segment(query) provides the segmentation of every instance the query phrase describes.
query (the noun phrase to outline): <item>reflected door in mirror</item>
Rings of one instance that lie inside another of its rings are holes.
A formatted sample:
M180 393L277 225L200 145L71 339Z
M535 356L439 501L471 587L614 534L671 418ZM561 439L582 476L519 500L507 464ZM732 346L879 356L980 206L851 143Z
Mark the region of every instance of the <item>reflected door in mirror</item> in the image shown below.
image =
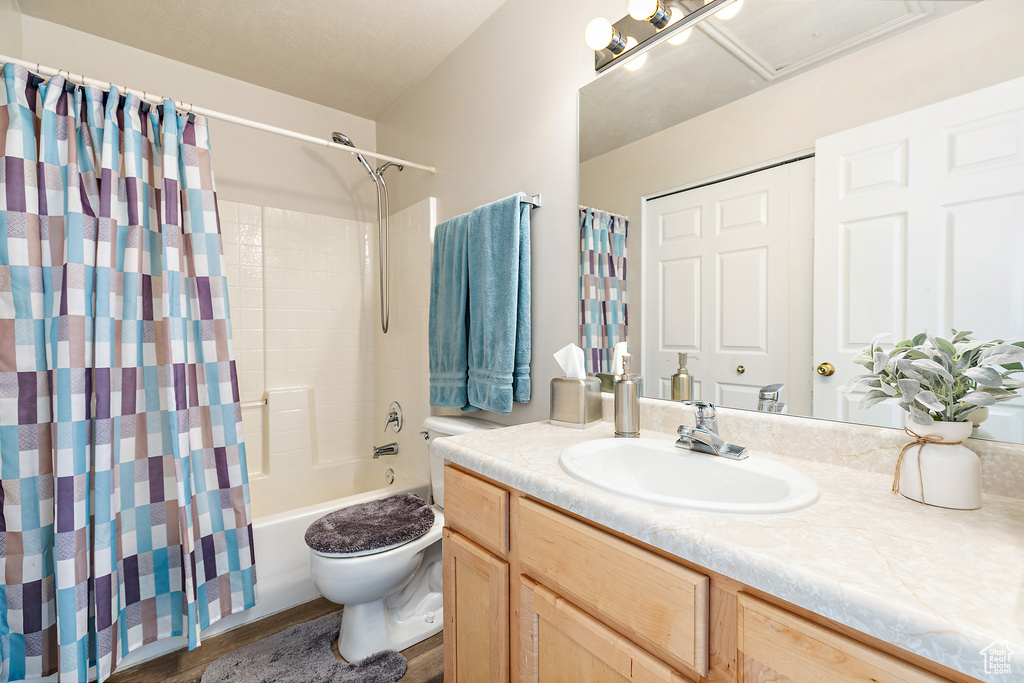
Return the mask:
M784 399L798 415L810 408L810 382L805 368L790 363L792 344L810 345L811 292L790 286L790 269L809 269L813 182L813 160L803 160L647 201L644 206L643 231L644 372L648 395L670 399L670 378L677 366L678 352L694 353L698 358L687 365L693 380L693 397L732 407L756 409L760 387L777 383L786 384Z
M837 368L834 376L815 376L814 416L902 428L906 414L892 401L861 411L857 406L860 396L839 394L835 389L851 376L864 371L851 360L877 333L892 332L888 345L926 331L949 338L952 330L972 330L976 339L1024 340L1024 79L1017 79L818 140L817 147L815 246L815 362L829 361ZM1024 443L1024 398L994 405L978 436Z

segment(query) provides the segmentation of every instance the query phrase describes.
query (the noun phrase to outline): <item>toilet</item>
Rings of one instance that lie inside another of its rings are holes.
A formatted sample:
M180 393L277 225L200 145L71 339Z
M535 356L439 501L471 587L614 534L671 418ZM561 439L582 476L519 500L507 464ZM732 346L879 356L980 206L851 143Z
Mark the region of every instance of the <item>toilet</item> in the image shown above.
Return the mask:
M344 607L339 634L339 652L350 663L385 649L402 650L439 632L443 627L441 541L443 525L443 458L429 453L433 506L426 506L407 493L335 511L314 522L307 531L306 541L310 549L310 568L314 584L325 598ZM430 417L424 420L424 458L429 452L429 445L435 438L497 428L502 425L475 418L461 417Z

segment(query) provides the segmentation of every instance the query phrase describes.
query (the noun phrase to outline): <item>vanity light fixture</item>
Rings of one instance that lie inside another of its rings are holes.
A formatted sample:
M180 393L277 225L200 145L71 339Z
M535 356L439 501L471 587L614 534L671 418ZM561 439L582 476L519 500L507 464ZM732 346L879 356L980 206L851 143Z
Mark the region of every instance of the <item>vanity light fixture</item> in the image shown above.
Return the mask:
M631 71L636 71L642 67L646 63L647 57L647 53L643 53L630 59L623 64L624 68ZM638 41L631 36L628 36L626 40L626 52L636 47Z
M722 20L728 20L736 16L742 8L743 0L736 0L735 2L715 13L715 18ZM705 6L714 0L704 0Z
M595 51L595 71L602 72L619 65L625 65L632 71L641 68L646 61L646 52L659 43L667 41L674 45L679 45L687 39L693 26L710 16L715 15L721 18L735 16L736 10L729 6L740 6L743 0L707 0L694 11L687 13L684 6L668 6L668 0L628 0L629 14L613 24L603 17L596 18L587 25L585 36L587 45Z
M657 29L661 29L668 25L671 19L671 15L668 9L660 0L628 0L627 7L629 15L636 20L650 22Z
M598 16L590 22L586 28L585 37L587 45L595 51L607 49L614 55L618 55L627 49L627 43L607 19Z
M683 44L690 36L693 29L691 27L678 32L666 41L671 45L676 46ZM673 25L683 18L684 14L678 7L672 7L670 10L670 15L669 26Z

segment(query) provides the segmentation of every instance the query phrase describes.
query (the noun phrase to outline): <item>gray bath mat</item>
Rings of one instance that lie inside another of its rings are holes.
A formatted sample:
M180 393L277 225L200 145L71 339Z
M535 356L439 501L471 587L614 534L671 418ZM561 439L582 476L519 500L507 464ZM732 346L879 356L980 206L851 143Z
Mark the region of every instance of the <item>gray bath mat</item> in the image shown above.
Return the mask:
M206 670L200 683L394 683L405 674L408 665L405 657L393 650L378 652L358 662L348 663L338 660L332 652L332 645L340 628L341 611L298 625L279 633L238 649L215 660Z

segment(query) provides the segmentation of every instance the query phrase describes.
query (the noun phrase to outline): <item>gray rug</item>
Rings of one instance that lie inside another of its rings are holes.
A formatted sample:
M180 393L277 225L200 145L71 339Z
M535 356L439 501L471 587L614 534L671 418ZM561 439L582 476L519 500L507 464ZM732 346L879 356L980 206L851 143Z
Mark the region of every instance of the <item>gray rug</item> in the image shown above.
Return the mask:
M348 663L338 660L332 652L332 646L340 627L341 611L298 625L279 633L238 649L215 660L206 670L201 679L202 683L394 683L405 674L408 665L405 657L393 650L378 652L358 662Z

